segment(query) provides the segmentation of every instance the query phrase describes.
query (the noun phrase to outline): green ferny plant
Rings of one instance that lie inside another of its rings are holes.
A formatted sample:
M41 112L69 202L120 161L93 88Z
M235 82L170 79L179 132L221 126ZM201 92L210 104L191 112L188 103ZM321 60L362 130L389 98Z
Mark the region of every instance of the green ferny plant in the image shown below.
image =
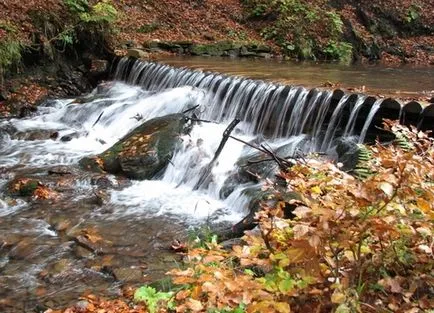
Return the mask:
M173 310L175 305L172 298L173 296L173 292L164 292L158 291L154 288L149 286L143 286L135 291L134 296L134 302L145 302L149 311L152 313L157 313L159 308L166 307Z

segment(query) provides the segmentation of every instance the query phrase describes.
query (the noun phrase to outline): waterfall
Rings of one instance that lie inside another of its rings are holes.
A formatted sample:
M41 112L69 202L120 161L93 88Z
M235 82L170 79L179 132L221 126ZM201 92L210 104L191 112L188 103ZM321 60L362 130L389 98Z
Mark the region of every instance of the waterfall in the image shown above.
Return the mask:
M339 99L333 99L333 93L328 90L309 89L299 86L288 86L240 77L183 68L177 68L163 64L123 58L119 62L114 74L114 78L135 85L139 85L146 91L157 92L170 88L189 86L203 90L206 94L203 105L207 108L203 112L200 118L222 123L226 123L236 118L241 118L244 132L253 135L259 135L270 140L281 138L287 138L303 134L311 136L310 147L306 147L305 151L314 151L323 152L330 148L336 135L349 136L357 135L360 130L356 130L356 121L360 111L367 98L363 95L356 95L357 99L350 111L347 121L341 121L343 112L350 96L346 93ZM338 131L342 126L343 130Z
M202 170L212 159L228 124L237 117L241 120L232 134L239 138L257 145L265 144L286 158L300 152L332 152L335 139L341 136L360 135L359 142L363 141L382 103L378 101L373 105L362 130L358 129L361 109L367 101L365 96L332 91L279 84L245 78L170 66L162 64L121 58L113 72L114 80L100 85L90 94L78 99L63 99L40 106L38 114L24 119L0 122L0 155L0 166L43 167L58 165L76 165L82 157L100 154L146 120L174 113L179 113L194 107L198 119L210 122L195 124L190 134L182 137L182 142L164 172L150 181L132 182L132 187L111 191L111 201L119 207L119 214L143 214L144 210L150 214L188 214L198 217L209 217L224 208L234 220L244 214L245 205L249 202L245 190L256 188L252 183L237 183L235 189L221 196L226 183L239 168L237 162L243 158L249 158L256 151L234 140L229 140L212 171L212 179L206 189L193 191ZM5 131L11 124L17 132L38 131L56 133L57 139L24 140ZM5 210L4 200L0 205L1 210ZM198 212L191 212L192 207L197 208Z
M358 143L363 143L367 133L368 129L370 126L375 115L380 108L383 101L383 99L377 99L373 105L367 117L365 122L358 140Z

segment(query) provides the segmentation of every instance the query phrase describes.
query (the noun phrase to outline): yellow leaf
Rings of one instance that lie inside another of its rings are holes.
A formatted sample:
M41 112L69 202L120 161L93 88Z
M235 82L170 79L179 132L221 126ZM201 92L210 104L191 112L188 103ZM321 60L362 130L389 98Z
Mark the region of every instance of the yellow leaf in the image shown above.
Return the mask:
M430 213L431 209L431 206L429 202L422 198L418 198L417 200L417 204L419 208L419 209L425 213Z
M345 302L346 296L342 292L337 289L336 289L332 295L331 298L332 303L341 304Z
M311 188L311 191L316 194L321 194L322 192L319 186L315 186Z
M291 311L289 304L285 302L277 302L274 304L274 308L275 308L277 312L284 313L290 313Z

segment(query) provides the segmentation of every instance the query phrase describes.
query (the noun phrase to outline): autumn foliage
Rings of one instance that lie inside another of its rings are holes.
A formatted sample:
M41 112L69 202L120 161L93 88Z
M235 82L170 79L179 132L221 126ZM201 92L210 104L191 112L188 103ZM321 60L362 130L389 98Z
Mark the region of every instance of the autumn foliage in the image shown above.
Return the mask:
M257 216L259 223L259 231L245 234L243 245L236 245L228 252L214 242L187 252L188 268L169 271L174 283L183 287L175 296L177 312L368 312L421 312L434 308L433 250L434 192L434 155L433 140L423 133L390 123L388 128L407 141L408 145L393 145L384 146L380 144L370 147L373 155L367 166L372 174L366 180L360 180L340 170L339 166L330 162L312 159L302 161L279 175L286 183L284 188L270 181L264 188L270 189L280 198L287 192L298 192L302 200L295 203L294 220L283 219L280 204L271 207L264 204L263 209Z

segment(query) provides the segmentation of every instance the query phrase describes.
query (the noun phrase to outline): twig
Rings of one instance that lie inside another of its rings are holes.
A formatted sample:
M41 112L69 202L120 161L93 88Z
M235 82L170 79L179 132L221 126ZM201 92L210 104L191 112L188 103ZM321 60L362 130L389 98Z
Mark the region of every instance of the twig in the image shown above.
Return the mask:
M103 110L98 117L97 119L92 126L92 128L98 123L102 116L104 112Z
M193 190L197 190L202 185L208 181L212 170L215 164L225 145L229 138L231 133L239 122L240 122L240 119L236 118L229 125L226 129L223 134L223 137L217 149L213 158L209 164L201 171L200 177L198 181L194 187Z
M282 158L278 156L273 152L269 149L265 148L262 144L261 147L256 146L252 144L238 138L230 135L229 138L233 139L246 145L250 147L268 155L272 157L271 158L277 162L279 166L282 170L286 170L287 167L290 167L295 164L295 160L289 160Z
M199 105L197 105L184 111L181 113L185 114L189 112L194 111L197 107L198 109Z
M196 122L212 123L218 124L219 123L214 121L208 120L199 119L191 117L190 117L186 117L190 120Z

